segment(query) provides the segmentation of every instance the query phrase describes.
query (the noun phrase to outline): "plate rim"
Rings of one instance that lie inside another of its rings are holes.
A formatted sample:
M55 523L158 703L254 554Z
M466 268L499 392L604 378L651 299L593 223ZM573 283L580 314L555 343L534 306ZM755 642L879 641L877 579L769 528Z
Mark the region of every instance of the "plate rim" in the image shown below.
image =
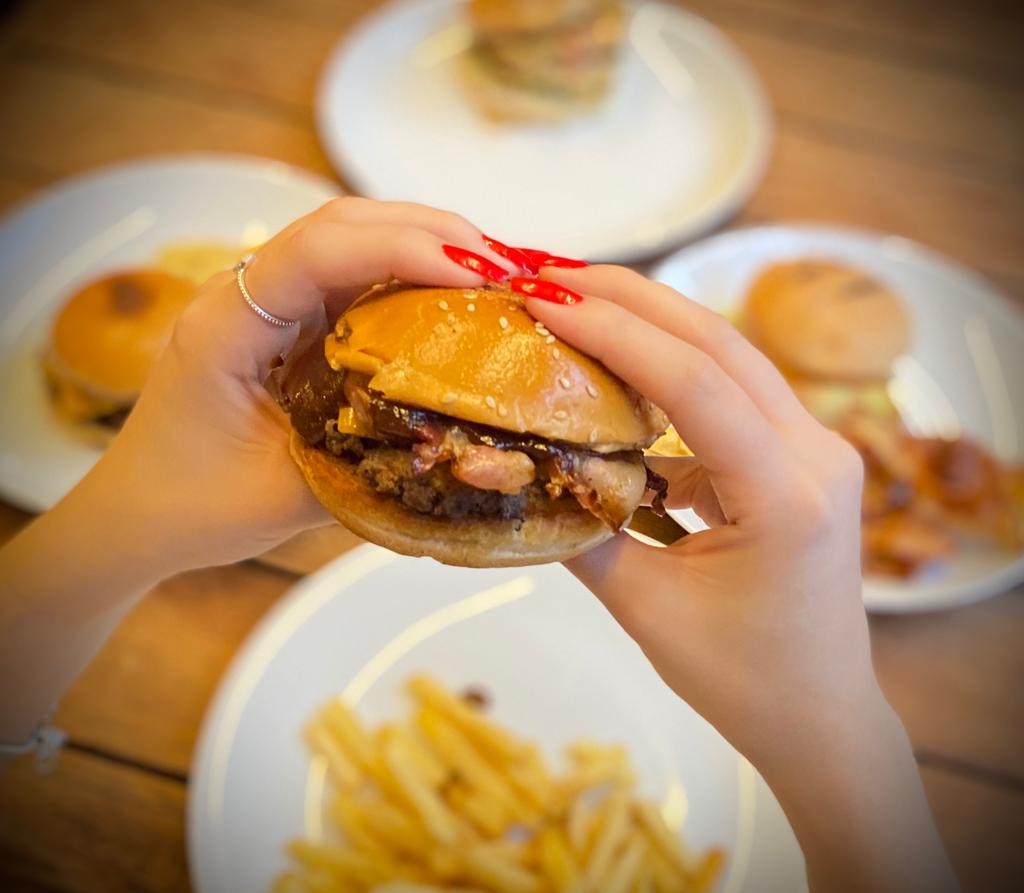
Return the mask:
M798 219L775 223L754 224L732 228L708 236L681 248L660 260L649 272L650 278L671 285L665 278L675 270L685 269L710 252L728 250L734 242L741 247L746 241L776 234L854 241L867 248L880 252L888 240L899 248L898 260L922 268L931 267L976 294L982 302L998 316L1011 321L1024 339L1024 314L1016 301L981 273L920 241L891 232L840 223L836 224L808 219ZM874 587L870 578L865 578L863 591L866 611L877 614L922 614L973 604L1009 592L1024 580L1024 550L1014 558L974 583L938 585L929 596L915 595L911 586L904 592L887 588L885 581Z
M656 243L623 240L619 249L594 258L594 262L637 263L651 260L681 244L707 233L734 215L749 199L762 181L771 161L775 143L775 127L773 109L766 86L752 63L728 34L706 19L687 9L657 0L626 0L632 7L657 6L664 13L685 21L687 29L700 34L701 42L730 71L753 135L746 142L748 148L716 201L700 212L673 218L678 222L666 227ZM353 153L349 151L344 128L337 125L344 112L335 112L332 102L341 82L340 72L348 55L370 30L390 17L425 7L425 0L391 0L361 17L348 32L334 44L320 68L313 103L315 128L320 144L336 173L359 194L374 198L374 192ZM435 8L460 6L460 0L428 0Z
M314 597L319 589L325 588L324 599L335 598L340 585L339 573L349 580L361 578L360 565L367 565L366 574L399 556L371 543L363 543L340 555L315 572L299 578L281 595L250 630L231 656L229 663L219 677L215 691L206 704L190 761L186 799L185 847L190 880L198 891L211 891L215 889L205 875L206 870L200 856L207 844L200 835L200 817L208 812L207 801L211 793L213 751L229 705L248 669L255 648L304 600ZM334 592L326 590L329 581ZM352 565L345 573L345 565Z
M169 170L206 167L222 167L234 172L245 170L251 173L285 172L288 177L320 190L333 192L337 197L346 194L344 186L324 175L293 163L264 156L240 152L188 151L149 154L111 161L63 176L34 190L30 194L15 202L0 215L0 235L10 227L18 223L20 218L40 207L62 199L65 194L85 189L103 181L159 169Z

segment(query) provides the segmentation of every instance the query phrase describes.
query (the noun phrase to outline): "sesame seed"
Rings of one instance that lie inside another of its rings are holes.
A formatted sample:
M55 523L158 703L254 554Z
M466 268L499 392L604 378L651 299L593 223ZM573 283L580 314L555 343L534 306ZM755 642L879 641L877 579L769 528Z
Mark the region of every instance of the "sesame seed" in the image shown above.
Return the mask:
M593 398L598 398L598 391L596 387L592 384L588 384L586 388L587 393Z
M463 297L468 300L472 300L476 297L476 293L473 291L463 291Z
M535 330L542 336L546 336L550 334L549 330L545 326L540 326Z
M544 327L544 325L541 321L537 320L535 321L534 322L534 327L539 329Z
M499 326L503 329L507 329L509 325L508 319L504 316L500 316L499 319Z
M443 395L442 402L445 404L450 404L456 401L457 397L457 394L453 392L448 392Z
M499 416L504 417L508 416L508 409L504 406L498 406L498 412Z
M555 343L556 338L552 335L548 335L546 339L545 340L547 344L551 344Z
M474 312L476 309L475 303L471 303L467 305L467 310L470 312Z
M558 380L561 387L566 390L570 389L571 385L570 380L566 377L560 377Z
M568 413L564 410L558 410L554 413L554 417L559 420L564 420L568 418Z
M496 399L492 396L488 395L485 399L485 402L488 407L492 409L496 408Z
M592 443L596 442L598 439L598 433L596 429L594 429L589 432L588 439L589 442Z
M517 308L515 304L509 304L507 308L511 311L515 311Z
M439 308L444 311L447 311L449 308L447 301L441 300L438 304Z
M557 360L561 358L561 352L556 346L552 351L553 358Z

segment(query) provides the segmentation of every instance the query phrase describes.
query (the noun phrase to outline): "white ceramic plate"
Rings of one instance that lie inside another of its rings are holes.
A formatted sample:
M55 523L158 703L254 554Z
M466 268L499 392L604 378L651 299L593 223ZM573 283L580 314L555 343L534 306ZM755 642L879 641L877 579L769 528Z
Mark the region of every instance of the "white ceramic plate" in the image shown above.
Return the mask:
M416 0L387 6L366 19L331 56L324 71L317 100L318 128L328 156L361 193L377 198L414 200L458 211L501 240L592 259L630 260L652 255L708 229L738 207L756 186L766 163L771 141L770 115L761 87L747 61L716 28L688 12L659 3L637 3L614 91L600 112L556 126L497 126L481 119L463 95L457 77L458 58L469 40L459 0Z
M493 697L493 716L536 741L554 758L568 741L582 736L628 745L644 793L668 804L671 812L685 819L683 836L696 847L724 844L729 858L720 893L794 893L805 889L803 858L780 808L758 775L718 734L668 690L639 651L592 596L560 566L486 571L452 569L426 559L403 558L373 546L363 546L302 581L266 616L234 660L206 715L195 756L189 793L188 838L191 873L197 893L254 893L265 890L286 862L282 847L292 837L322 835L323 771L309 759L300 740L302 726L319 706L342 691L370 724L403 715L401 684L411 673L427 671L450 686L482 685Z
M1024 462L1024 314L980 276L905 238L820 225L806 224L743 229L716 236L682 250L660 265L651 275L715 310L729 312L739 305L751 280L764 266L779 260L810 255L846 262L866 270L888 283L907 302L913 321L912 351L898 362L891 392L910 430L925 436L954 435L962 431L974 437L1004 460ZM946 565L909 581L869 578L865 586L865 602L870 611L905 612L933 610L972 602L1007 590L1024 579L1024 556L972 544Z
M39 512L50 508L84 475L100 454L57 421L49 404L39 362L51 318L67 295L86 280L125 265L150 263L167 243L210 240L230 244L255 244L339 193L330 182L277 161L239 156L189 155L116 165L61 182L14 210L0 224L0 463L0 496L26 509Z

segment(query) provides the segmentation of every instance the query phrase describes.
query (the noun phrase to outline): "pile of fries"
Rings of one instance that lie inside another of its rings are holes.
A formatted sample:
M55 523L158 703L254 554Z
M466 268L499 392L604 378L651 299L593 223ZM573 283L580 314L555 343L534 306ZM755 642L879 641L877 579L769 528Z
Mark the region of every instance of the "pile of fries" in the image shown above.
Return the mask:
M333 792L331 841L293 841L288 848L294 866L277 879L273 893L430 893L449 890L458 893L635 893L686 893L711 890L724 862L717 848L697 857L686 850L654 804L635 798L633 777L624 748L579 741L567 747L568 770L555 777L535 745L514 736L486 718L478 699L458 697L422 675L407 683L414 705L411 723L384 725L371 733L339 698L322 709L306 730L308 743L326 762Z

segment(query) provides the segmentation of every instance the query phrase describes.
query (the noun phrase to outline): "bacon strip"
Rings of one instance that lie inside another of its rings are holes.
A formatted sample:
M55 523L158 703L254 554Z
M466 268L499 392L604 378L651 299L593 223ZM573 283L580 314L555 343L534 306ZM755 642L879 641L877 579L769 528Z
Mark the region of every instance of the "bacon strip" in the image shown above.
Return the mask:
M483 445L475 445L469 444L455 458L452 464L452 474L458 479L465 483L483 490L495 490L507 495L514 495L534 481L536 472L533 462L526 454L515 451L506 451Z

